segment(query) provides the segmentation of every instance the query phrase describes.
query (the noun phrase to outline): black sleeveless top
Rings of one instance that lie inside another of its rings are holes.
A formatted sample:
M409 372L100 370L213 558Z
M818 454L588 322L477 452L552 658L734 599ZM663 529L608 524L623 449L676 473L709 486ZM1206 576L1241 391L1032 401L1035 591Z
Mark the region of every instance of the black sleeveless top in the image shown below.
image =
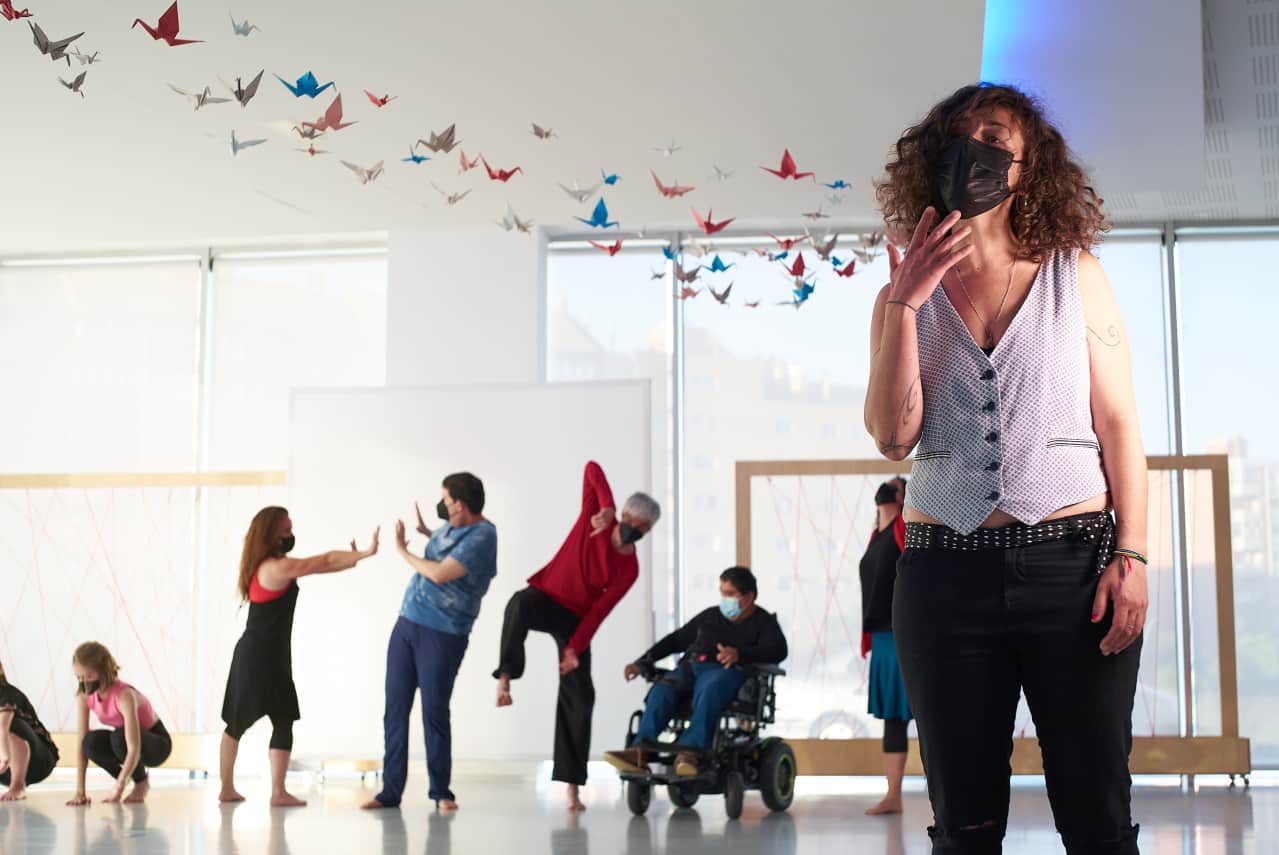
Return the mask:
M892 602L896 575L896 562L901 553L894 536L894 525L890 524L874 535L860 563L860 572L863 612L863 632L876 632L891 631Z
M263 716L291 720L301 718L291 668L291 633L299 586L294 579L281 597L267 602L250 602L246 626L236 646L230 670L223 707L223 718L229 726L239 724L246 727Z

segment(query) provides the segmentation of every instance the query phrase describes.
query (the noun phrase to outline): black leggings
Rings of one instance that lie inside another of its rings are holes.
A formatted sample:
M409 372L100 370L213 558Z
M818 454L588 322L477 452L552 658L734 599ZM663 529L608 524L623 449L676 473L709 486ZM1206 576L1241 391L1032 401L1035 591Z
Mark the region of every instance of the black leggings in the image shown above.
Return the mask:
M269 744L269 748L274 750L291 751L293 743L293 718L285 716L269 716L273 729ZM246 724L228 725L225 729L226 734L238 742L245 731L255 723L257 719Z
M555 721L553 780L579 785L586 783L592 716L595 694L590 671L590 649L577 651L579 667L560 678ZM529 587L514 594L507 605L501 637L499 668L492 674L496 678L504 673L513 680L522 677L525 667L525 641L530 630L551 634L561 655L581 618L540 590Z
M124 727L111 730L101 729L88 732L83 739L82 745L85 755L114 778L118 778L127 754L126 737ZM139 761L130 776L135 783L147 778L147 767L159 766L168 758L172 748L171 738L161 721L157 721L150 729L141 731L140 736L141 747Z
M908 722L900 719L890 719L883 722L883 728L882 749L883 753L907 753L907 734Z
M1008 816L1012 738L1020 691L1024 690L1037 730L1049 798L1057 828L1069 855L1137 855L1137 828L1131 822L1128 756L1131 748L1133 707L1141 645L1140 639L1120 654L1103 657L1098 645L1110 628L1112 609L1096 625L1089 620L1098 580L1098 545L1073 537L1021 547L972 551L908 548L899 559L894 599L893 626L905 688L916 719L935 823L929 830L934 853L1000 853Z
M44 740L39 737L28 723L15 715L10 724L10 732L27 743L31 751L24 783L20 782L23 786L37 783L48 777L56 766L56 757ZM11 771L7 770L0 774L0 785L11 786Z

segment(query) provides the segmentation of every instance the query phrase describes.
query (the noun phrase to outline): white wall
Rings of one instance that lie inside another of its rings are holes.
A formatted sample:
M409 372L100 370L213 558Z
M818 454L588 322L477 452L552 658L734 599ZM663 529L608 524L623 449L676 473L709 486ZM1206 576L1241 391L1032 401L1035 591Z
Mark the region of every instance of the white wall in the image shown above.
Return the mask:
M535 234L508 233L493 228L439 229L392 232L389 238L387 320L387 385L402 386L435 383L534 383L545 379L545 237L539 229Z
M292 403L289 503L300 555L341 547L353 536L365 544L375 525L382 525L382 552L348 573L303 580L293 635L294 667L303 716L296 729L298 755L381 757L386 644L412 573L394 549L393 528L397 517L410 522L414 499L432 516L442 478L451 471L470 470L484 480L488 499L485 514L498 526L498 575L484 601L453 696L454 749L456 758L550 758L558 664L553 644L544 634L529 637L527 674L514 686L515 708L498 711L494 705L498 642L505 603L552 556L575 521L580 506L582 468L589 458L603 465L619 502L633 490L651 490L649 391L647 380L603 383L296 391ZM645 540L640 553L641 578L596 635L592 648L597 696L593 750L596 755L618 744L631 712L641 705L644 687L622 681L622 668L651 644L651 553ZM421 754L420 711L414 711L412 747ZM422 767L413 765L411 787L425 787ZM420 551L425 540L415 534L410 547Z

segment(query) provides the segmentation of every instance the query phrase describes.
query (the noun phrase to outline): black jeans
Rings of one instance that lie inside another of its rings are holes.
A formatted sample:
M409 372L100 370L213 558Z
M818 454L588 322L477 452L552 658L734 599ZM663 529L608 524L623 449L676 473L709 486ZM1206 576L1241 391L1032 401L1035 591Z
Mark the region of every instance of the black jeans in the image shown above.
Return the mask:
M579 667L559 679L554 741L553 780L580 785L586 782L592 719L595 692L590 672L590 648L577 652ZM581 620L577 615L537 588L528 587L512 595L506 608L499 651L500 664L493 674L495 678L504 673L513 680L521 678L525 669L525 642L530 631L545 632L552 636L561 655Z
M1131 823L1128 757L1131 747L1131 721L1140 655L1141 639L1117 656L1102 656L1098 645L1111 626L1111 611L1096 625L1089 621L1098 578L1098 545L1071 537L1023 547L974 551L907 549L899 559L893 609L893 627L908 700L916 718L935 825L929 829L934 853L1000 853L1008 815L1012 735L1019 694L1023 689L1035 723L1054 820L1070 855L1135 855L1137 828Z
M28 744L30 751L29 761L24 781L18 783L23 786L35 784L47 778L56 766L56 757L47 744L36 733L28 723L15 715L10 724L10 733L24 740ZM11 786L12 770L7 770L0 774L0 786Z
M101 729L91 731L84 736L83 747L86 756L114 778L118 778L127 754L126 732L122 727L112 730ZM140 758L130 777L136 784L147 777L147 767L158 766L168 758L172 748L171 738L161 721L156 721L152 728L140 732Z

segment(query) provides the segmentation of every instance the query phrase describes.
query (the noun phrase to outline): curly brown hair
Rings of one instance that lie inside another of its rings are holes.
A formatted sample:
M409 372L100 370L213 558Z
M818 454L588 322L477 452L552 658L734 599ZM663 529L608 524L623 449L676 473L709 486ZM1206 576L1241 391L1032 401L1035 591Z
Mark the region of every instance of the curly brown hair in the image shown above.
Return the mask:
M998 106L1009 110L1017 122L1025 143L1022 166L1011 211L1011 229L1019 244L1019 257L1040 262L1047 252L1074 248L1091 249L1111 226L1102 210L1103 200L1088 183L1083 168L1073 160L1061 132L1048 121L1040 101L1011 86L985 83L964 86L933 107L922 121L908 128L895 145L895 155L886 166L887 176L875 183L877 200L890 233L908 236L913 233L926 207L937 204L933 176L934 165L943 148L964 132L963 123L976 112Z

